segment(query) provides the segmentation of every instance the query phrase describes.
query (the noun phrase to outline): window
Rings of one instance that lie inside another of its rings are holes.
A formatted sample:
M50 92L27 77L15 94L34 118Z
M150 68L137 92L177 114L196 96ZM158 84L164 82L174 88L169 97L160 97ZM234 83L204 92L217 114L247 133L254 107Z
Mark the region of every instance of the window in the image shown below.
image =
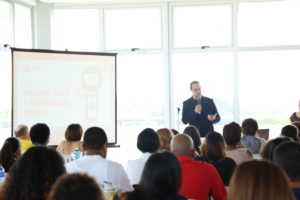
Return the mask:
M161 8L137 8L135 9L111 9L105 10L105 49L129 49L133 48L148 49L161 49L161 34Z
M206 6L200 6L178 7L174 7L174 26L173 30L174 38L174 47L177 48L195 47L208 46L231 46L232 41L231 40L231 5L208 5Z
M100 43L99 25L99 15L97 9L55 9L53 14L53 18L52 29L53 27L52 35L51 48L57 50L64 50L66 49L76 51L99 51L100 47Z
M238 26L239 40L239 46L262 46L285 45L300 45L300 28L299 24L300 16L300 1L296 0L287 0L289 1L266 2L262 2L240 3L239 6Z
M0 45L5 44L12 44L12 29L11 12L11 6L9 3L0 1L0 25L1 29L0 34Z
M20 48L32 48L32 36L31 13L31 9L27 7L16 4L15 5L15 47Z

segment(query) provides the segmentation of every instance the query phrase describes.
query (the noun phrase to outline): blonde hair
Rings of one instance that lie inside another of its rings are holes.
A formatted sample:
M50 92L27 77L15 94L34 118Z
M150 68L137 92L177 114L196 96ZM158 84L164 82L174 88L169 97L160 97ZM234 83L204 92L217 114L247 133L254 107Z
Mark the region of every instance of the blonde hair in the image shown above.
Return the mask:
M267 199L278 200L295 200L291 189L289 185L289 181L287 176L281 168L277 165L269 161L261 160L255 160L251 161L245 162L239 165L234 172L230 182L230 188L229 193L228 200L263 200Z
M170 150L170 143L172 139L174 136L173 132L169 129L165 128L161 128L156 131L159 137L160 143L160 149L165 150L171 151Z

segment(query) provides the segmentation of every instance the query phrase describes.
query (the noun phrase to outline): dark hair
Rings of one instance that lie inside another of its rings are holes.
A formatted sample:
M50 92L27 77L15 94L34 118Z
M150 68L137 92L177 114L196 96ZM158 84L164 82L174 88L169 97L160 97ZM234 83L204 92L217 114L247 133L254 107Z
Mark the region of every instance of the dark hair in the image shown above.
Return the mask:
M187 126L184 130L183 133L190 136L193 141L195 151L196 150L200 155L200 151L199 147L201 144L201 142L199 132L196 126L192 125Z
M172 200L177 198L181 183L181 170L179 162L174 154L167 151L162 151L164 152L155 153L150 156L146 163L142 174L140 183L135 191L128 193L128 200L134 200L132 199L141 200Z
M276 147L282 143L287 142L292 140L287 137L279 137L268 141L263 147L261 150L260 155L263 159L270 160L272 161L273 159L273 153Z
M291 138L295 141L298 141L298 137L299 133L297 127L293 125L288 125L284 126L281 130L281 134L282 136L286 136Z
M223 136L225 141L228 146L234 146L238 144L240 142L241 138L241 134L242 130L240 125L238 123L232 122L223 127Z
M18 150L20 151L20 144L18 140L19 139L13 138L15 137L11 137L6 139L2 147L0 154L0 162L4 168L5 170L5 172L9 172L10 169L13 164L16 160L17 159L16 155L15 155Z
M101 190L98 184L96 183L95 179L87 175L88 174L84 174L74 173L76 174L64 175L57 179L51 190L48 200L77 200L81 199L96 200L104 200L104 198Z
M159 138L159 137L156 132L152 129L150 128L146 128L138 135L137 142L137 147L142 153L148 152L152 153L157 151L160 145Z
M205 157L210 161L217 161L223 158L225 158L225 142L221 134L217 132L213 131L213 132L208 133L205 138L204 146L203 150L205 150L202 152L204 156Z
M172 133L173 131L174 136L180 133L175 129L171 129Z
M88 128L85 132L83 142L83 146L84 150L93 150L100 149L105 145L107 141L107 137L105 132L102 128L98 127L90 127L92 128Z
M258 125L256 120L251 118L247 118L249 119L245 119L242 123L242 130L245 135L247 135L254 136L256 133L258 129Z
M15 136L18 137L19 137L23 136L27 131L28 133L28 127L25 125L18 125L22 127L21 128L17 130L14 131Z
M25 152L13 166L5 182L2 186L0 190L0 199L27 199L34 200L47 199L51 186L53 185L57 178L65 173L64 161L63 160L59 153L54 150L47 148L43 146L36 146L32 147Z
M81 128L80 124L70 124L67 128L65 132L65 139L68 141L77 141L81 140L81 138L83 133L82 126Z
M38 123L34 125L33 125L30 130L30 138L33 144L38 144L45 145L47 142L49 138L50 134L50 130L47 124L42 123Z
M285 171L289 177L291 181L299 182L300 180L300 164L299 160L300 156L300 144L296 142L290 142L292 141L288 142L285 142L277 146L277 147L274 152L273 157L273 161L281 166Z
M190 90L192 90L192 85L195 84L199 84L199 82L197 81L192 81L190 84Z

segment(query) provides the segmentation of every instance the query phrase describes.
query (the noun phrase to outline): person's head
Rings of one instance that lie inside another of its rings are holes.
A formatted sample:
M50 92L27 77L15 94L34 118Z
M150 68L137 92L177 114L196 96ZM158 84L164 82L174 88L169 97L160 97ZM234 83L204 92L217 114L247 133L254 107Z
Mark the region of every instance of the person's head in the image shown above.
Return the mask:
M47 145L49 141L50 131L49 126L48 128L47 124L42 123L38 123L34 125L33 125L30 130L30 138L33 144L36 145L42 145L46 146Z
M22 124L21 124L17 126L14 131L15 137L25 139L29 139L29 130L27 126Z
M82 174L76 173L74 174L64 175L57 179L50 192L48 200L77 200L81 199L96 200L104 200L103 194L99 186L94 179L86 174Z
M195 98L197 99L200 98L202 94L201 93L201 87L199 82L197 81L192 81L190 84L190 89L192 93L194 99Z
M186 127L183 132L184 134L189 135L192 139L194 144L194 148L200 155L200 149L201 141L199 132L196 126L192 125L190 125Z
M12 165L20 156L21 154L20 145L19 140L13 137L11 137L6 139L2 147L0 154L0 162L4 168L6 172L10 172L9 171Z
M161 128L156 131L159 137L160 143L160 149L163 150L170 150L170 144L171 140L174 136L172 131L169 129L165 128Z
M204 143L204 147L202 148L203 152L202 153L204 157L211 161L217 161L223 158L225 158L225 142L221 134L213 131L206 135Z
M266 161L262 160L254 160L252 161L244 162L239 165L234 172L230 182L230 188L229 192L228 199L233 200L261 200L265 199L280 200L294 200L292 191L289 186L288 178L282 169L277 165L271 162Z
M273 158L273 153L276 147L282 143L287 142L292 140L288 137L280 137L270 140L266 143L265 143L261 149L260 155L261 157L262 158L266 160L271 160L272 162Z
M297 127L293 125L288 125L284 126L281 130L281 134L282 136L286 136L291 138L295 141L298 142L299 133Z
M189 156L193 158L195 154L194 146L193 141L191 137L185 134L177 134L171 141L171 151L177 156L179 156L184 155Z
M57 178L66 173L64 162L62 158L59 153L54 150L47 148L43 146L35 146L27 150L18 160L13 166L10 171L9 175L4 183L1 188L0 195L0 199L30 199L32 200L47 199L51 186L53 185Z
M249 119L245 119L242 123L242 130L245 135L255 136L256 132L257 134L258 128L258 124L256 120L251 118L247 118Z
M156 132L152 129L150 128L146 128L138 135L137 142L137 147L140 151L144 153L146 152L153 153L157 151L160 145L159 137Z
M300 182L300 164L299 160L300 156L300 144L295 142L286 142L279 145L278 146L275 150L273 156L273 161L281 166L285 171L289 177L292 182Z
M105 132L102 128L98 127L93 127L89 128L85 131L83 141L83 149L86 151L91 151L89 152L95 151L99 151L101 155L101 156L105 158L107 153L106 145L107 143L107 136Z
M240 142L242 129L241 130L241 126L238 123L232 122L223 127L223 136L225 141L228 146L235 146Z
M138 188L138 192L139 190L144 198L140 199L165 199L160 195L165 195L169 197L170 200L173 195L173 197L177 196L181 185L181 170L179 162L176 157L176 156L171 153L167 151L163 151L165 152L155 153L150 156L145 165Z
M77 141L81 140L81 138L83 133L82 126L81 128L80 124L70 124L67 128L65 132L65 139L68 141Z
M171 131L172 131L174 136L180 133L175 129L171 129Z

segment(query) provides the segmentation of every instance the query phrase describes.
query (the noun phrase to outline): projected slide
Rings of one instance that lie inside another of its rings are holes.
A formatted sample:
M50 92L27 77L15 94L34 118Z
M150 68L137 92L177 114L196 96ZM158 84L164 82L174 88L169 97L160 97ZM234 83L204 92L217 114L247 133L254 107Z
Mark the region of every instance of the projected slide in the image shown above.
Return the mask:
M51 129L50 144L57 144L64 140L64 133L67 126L72 123L80 123L85 131L90 126L98 126L104 129L108 136L109 143L116 143L116 54L95 54L55 51L48 51L13 49L13 124L14 128L18 124L24 124L31 126L37 123L47 123Z

